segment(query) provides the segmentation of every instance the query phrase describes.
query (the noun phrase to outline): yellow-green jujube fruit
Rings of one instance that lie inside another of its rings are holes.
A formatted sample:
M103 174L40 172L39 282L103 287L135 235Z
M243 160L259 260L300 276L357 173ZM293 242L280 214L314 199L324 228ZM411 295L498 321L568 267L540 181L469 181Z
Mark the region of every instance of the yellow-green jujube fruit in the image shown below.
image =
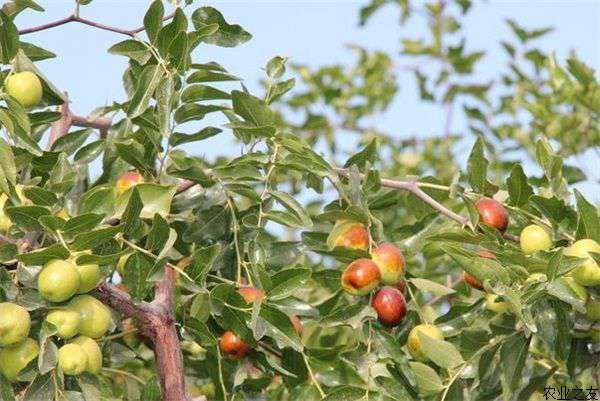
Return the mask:
M495 294L486 294L485 297L486 305L486 309L498 313L507 313L510 309L510 303L503 301L498 301L499 296Z
M85 352L87 356L87 362L88 360L86 371L93 374L97 374L101 371L102 367L102 353L100 347L96 341L89 337L84 336L80 336L71 341L71 343L76 344L82 347Z
M600 245L595 240L589 239L582 239L565 248L564 253L565 255L583 258L586 258L585 262L573 270L570 274L578 283L584 286L591 286L600 285L600 267L596 261L591 256L589 252L600 253Z
M81 335L93 338L99 338L105 335L110 326L111 320L111 312L104 304L95 298L89 295L78 295L71 302L70 309L77 311L81 316L81 320L79 332Z
M526 254L531 254L540 251L546 251L550 249L553 244L551 236L546 229L538 225L533 224L526 227L522 230L519 238L522 251Z
M5 88L7 93L18 101L23 107L27 108L36 106L41 102L43 91L41 81L35 73L28 71L11 74L5 81Z
M9 381L14 382L17 378L21 371L39 355L39 346L37 342L31 338L27 338L16 345L4 348L0 348L0 371Z
M77 311L66 309L64 310L58 309L56 310L50 311L46 317L46 321L54 325L57 330L57 336L63 339L68 339L73 337L79 333L79 328L81 321L81 316Z
M88 364L88 357L83 347L77 344L72 343L62 346L58 351L58 365L65 375L78 375L86 371Z
M77 292L79 294L84 294L94 290L97 286L102 276L99 266L95 264L79 265L75 264L76 268L79 273L80 277L80 286Z
M72 262L65 260L54 259L46 263L38 276L38 290L43 298L52 302L62 302L67 300L77 293L81 282L79 273Z
M423 346L419 337L419 334L428 336L437 340L443 340L444 338L442 331L434 325L428 324L421 324L414 327L409 334L407 344L410 354L417 360L425 361L428 359L423 350Z
M18 343L24 340L29 334L31 323L29 312L21 306L13 303L5 302L0 304L0 347L10 346Z

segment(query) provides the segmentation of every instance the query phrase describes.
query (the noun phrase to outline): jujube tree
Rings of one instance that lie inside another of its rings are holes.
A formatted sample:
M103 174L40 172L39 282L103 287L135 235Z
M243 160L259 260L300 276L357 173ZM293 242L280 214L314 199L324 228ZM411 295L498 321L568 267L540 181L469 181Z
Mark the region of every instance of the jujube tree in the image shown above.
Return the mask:
M207 44L231 48L250 40L252 35L214 8L175 3L170 14L161 0L152 1L139 28L129 29L107 25L82 16L89 1L77 1L74 15L36 27L22 27L14 20L21 12L44 11L36 2L17 0L6 3L0 12L0 121L3 136L0 140L0 394L1 400L242 400L451 400L534 399L544 387L597 388L600 377L600 216L597 207L571 185L587 179L582 169L564 163L564 158L599 146L600 87L592 70L574 56L563 62L530 44L550 30L528 30L509 20L518 43L502 42L509 62L499 84L481 83L472 71L485 52L467 52L460 21L473 5L467 0L415 3L374 0L361 9L360 23L365 25L382 6L399 7L401 25L413 18L426 18L429 39L401 38L401 58L355 46L358 58L356 66L328 65L315 69L297 63L289 70L287 57L276 56L266 62L262 93L250 93L237 75L194 50ZM56 55L24 40L27 34L75 23L125 36L107 51L129 59L122 80L126 96L83 117L74 113L66 88L57 88L43 72L43 60ZM398 93L397 73L414 73L421 101L441 106L442 135L402 139L364 123L365 117L384 112ZM232 135L244 151L239 157L207 159L192 150L214 135ZM474 142L465 168L454 161L457 143L468 138ZM339 133L356 134L357 152L348 156L340 147ZM516 146L520 157L538 163L543 175L527 175L513 152ZM469 122L469 132L453 132L452 117L459 107ZM220 127L206 125L206 115L222 116Z

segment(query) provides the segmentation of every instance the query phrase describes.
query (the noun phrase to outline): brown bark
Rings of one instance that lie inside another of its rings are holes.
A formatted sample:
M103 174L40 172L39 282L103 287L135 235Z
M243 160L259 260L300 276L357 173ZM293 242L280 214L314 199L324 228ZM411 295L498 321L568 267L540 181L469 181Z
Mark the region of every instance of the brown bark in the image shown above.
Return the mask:
M130 295L120 290L115 286L109 283L103 283L97 289L97 295L100 300L123 315L135 319L141 334L152 342L156 360L157 372L163 396L163 401L188 401L183 370L183 361L180 344L176 329L173 308L173 291L175 276L172 266L166 265L163 279L156 284L154 299L151 303L133 300Z

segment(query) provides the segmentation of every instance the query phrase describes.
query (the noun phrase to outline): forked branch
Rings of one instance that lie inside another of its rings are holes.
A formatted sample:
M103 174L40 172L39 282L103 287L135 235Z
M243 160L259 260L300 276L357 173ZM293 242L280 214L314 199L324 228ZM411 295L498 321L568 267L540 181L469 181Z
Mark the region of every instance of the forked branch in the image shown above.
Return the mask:
M133 29L125 29L107 25L84 18L74 15L70 15L70 16L51 22L37 26L32 27L19 30L19 34L23 35L41 31L49 29L74 22L94 27L95 28L121 34L132 37L141 32L146 28L140 27ZM175 13L171 13L163 18L164 22L174 17Z

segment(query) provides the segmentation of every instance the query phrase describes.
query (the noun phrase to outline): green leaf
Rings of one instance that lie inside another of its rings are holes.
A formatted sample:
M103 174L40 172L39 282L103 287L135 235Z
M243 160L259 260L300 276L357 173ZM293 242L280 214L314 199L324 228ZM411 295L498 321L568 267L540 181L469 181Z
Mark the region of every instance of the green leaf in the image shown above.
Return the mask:
M222 130L218 128L212 127L206 127L193 134L177 133L177 132L172 134L169 140L172 146L177 146L183 144L192 142L199 141L212 137L222 132Z
M11 18L5 14L1 9L0 12L0 64L9 64L12 59L14 58L18 51L19 47L19 36L18 31Z
M35 61L39 61L47 59L56 57L55 54L47 50L37 46L31 43L21 41L19 44L20 48L30 60Z
M120 55L128 57L134 60L138 63L143 65L147 63L149 59L153 56L147 46L140 41L131 39L128 39L111 46L108 50L109 53L116 55Z
M188 36L186 32L182 31L177 36L173 41L169 47L168 52L168 56L169 64L175 69L179 71L184 71L189 56L188 41Z
M19 117L15 114L23 115L27 118L25 112L18 102L9 96L5 96L5 100L9 103L10 111L0 108L0 124L5 127L8 132L12 135L16 142L16 146L24 149L36 156L42 156L43 152L37 143L30 137L30 129L28 120L22 121L24 120L19 121ZM28 123L25 127L22 123L26 121Z
M577 239L586 239L588 238L600 242L600 214L597 207L589 202L576 188L574 192L577 203L578 216Z
M203 38L204 42L224 47L233 47L243 43L251 39L252 35L244 30L240 25L232 25L228 24L220 12L214 8L210 7L203 7L196 9L192 15L192 20L196 29L201 29L207 25L218 24L219 29L215 33Z
M144 26L145 30L150 42L155 43L158 33L162 27L162 21L164 14L164 7L161 0L154 0L150 6L144 17Z
M485 159L483 145L483 141L481 137L478 137L473 147L467 163L467 171L469 183L476 192L482 193L486 193L487 185L487 175L488 161Z
M321 401L357 401L363 399L366 391L362 388L347 386L342 386L336 388L325 397Z
M59 390L55 388L53 377L53 373L51 372L44 375L37 375L31 384L27 388L24 395L23 400L26 401L45 401L54 399L54 394Z
M312 221L308 213L298 201L293 197L289 194L281 191L276 191L272 190L268 192L276 201L297 217L304 227L308 228L312 227Z
M266 71L269 78L274 79L279 79L285 73L286 69L285 65L287 61L287 58L279 56L275 56L269 60L266 66Z
M7 194L10 193L10 188L9 184L14 186L16 182L16 177L17 171L15 163L14 155L12 149L6 142L4 139L0 138L0 191Z
M295 78L292 78L269 86L268 91L266 98L266 104L270 104L282 96L289 91L294 87L296 82Z
M488 280L492 283L496 284L497 283L509 284L511 282L511 278L504 266L494 259L486 258L473 255L457 247L449 245L442 245L441 248L450 256L467 272L476 278L481 281Z
M180 124L191 121L200 120L204 118L207 114L215 112L229 110L229 108L224 106L212 105L203 105L192 103L185 103L176 110L174 117L176 122Z
M58 201L57 196L52 192L39 187L32 186L28 186L23 190L23 194L36 205L45 206L51 206L55 205Z
M523 371L527 357L530 340L531 339L524 336L513 336L505 341L502 345L500 351L500 365L502 373L502 383L512 391L517 389L523 377Z
M38 221L39 217L51 214L49 210L40 206L12 206L4 208L10 219L18 226L26 230L39 230L42 228Z
M532 187L528 184L527 179L520 164L515 164L511 170L510 176L507 180L507 186L510 198L509 199L509 204L516 206L522 206L528 203L530 196L534 194Z
M194 102L206 100L224 99L227 100L231 97L229 93L225 92L213 87L205 85L199 84L194 84L186 87L183 91L181 95L181 100L184 102Z
M271 125L274 121L273 113L263 100L260 99L245 92L235 90L231 92L233 109L235 113L241 117L246 121L256 126L260 126Z
M186 272L191 279L197 284L203 286L205 285L206 277L213 267L214 264L219 256L221 251L221 247L218 243L207 247L198 249L193 253L190 265L186 268Z
M376 160L378 156L378 143L376 137L363 149L349 158L344 165L345 168L355 165L362 169L364 168L367 162L373 164Z
M463 358L454 345L446 341L433 338L423 333L419 333L419 338L423 346L422 350L426 356L439 366L443 368L450 369L456 368L464 362Z
M409 282L417 287L421 291L430 293L436 296L443 296L451 294L457 292L452 289L438 283L426 279L416 278L411 278Z
M136 299L144 299L149 292L153 285L151 278L161 265L155 265L155 264L150 258L150 257L139 252L135 252L127 259L124 270L124 275L123 280L128 289L129 293Z
M150 99L151 99L163 76L164 72L161 66L153 65L149 65L143 70L137 83L135 92L129 103L127 110L127 114L131 119L140 115L147 109Z
M187 78L187 82L190 83L218 82L225 81L239 81L241 78L225 73L217 72L209 70L200 70L193 73Z
M46 248L23 254L17 255L17 259L22 262L26 265L31 266L37 266L42 265L49 261L53 259L67 259L70 254L69 250L65 248L62 244L54 244Z
M259 316L265 321L268 335L272 337L281 348L286 347L290 347L300 353L304 347L288 315L273 307L267 304L261 305Z
M130 195L125 209L121 216L122 230L124 234L132 236L136 234L139 230L141 226L140 215L144 205L143 204L138 190L137 185L133 187Z
M91 249L96 247L105 241L115 237L115 235L121 231L121 226L113 226L115 227L110 227L98 229L94 231L86 232L76 235L71 246L73 250L80 251Z
M422 363L418 362L408 362L415 375L416 380L418 388L421 393L425 395L432 395L437 393L441 391L444 387L440 378L436 371L430 367Z
M300 268L290 268L279 271L271 277L272 285L268 292L269 299L282 299L290 296L292 292L299 288L304 286L311 276L312 270Z

